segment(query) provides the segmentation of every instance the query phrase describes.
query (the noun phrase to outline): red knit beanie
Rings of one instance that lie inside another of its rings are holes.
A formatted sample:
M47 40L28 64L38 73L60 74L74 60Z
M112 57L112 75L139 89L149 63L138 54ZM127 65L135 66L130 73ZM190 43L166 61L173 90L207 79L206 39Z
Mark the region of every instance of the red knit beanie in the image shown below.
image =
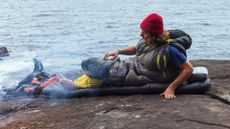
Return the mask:
M158 14L156 13L152 13L146 17L142 22L140 25L140 28L145 31L148 32L153 35L161 35L164 31L163 18Z

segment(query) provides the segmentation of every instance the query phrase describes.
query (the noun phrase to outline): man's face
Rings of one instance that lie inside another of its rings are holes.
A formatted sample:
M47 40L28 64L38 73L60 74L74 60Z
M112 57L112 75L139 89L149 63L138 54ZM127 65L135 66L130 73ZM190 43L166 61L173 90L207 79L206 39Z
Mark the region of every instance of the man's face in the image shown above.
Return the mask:
M151 44L152 39L152 35L149 33L143 30L142 31L140 36L144 39L146 44Z

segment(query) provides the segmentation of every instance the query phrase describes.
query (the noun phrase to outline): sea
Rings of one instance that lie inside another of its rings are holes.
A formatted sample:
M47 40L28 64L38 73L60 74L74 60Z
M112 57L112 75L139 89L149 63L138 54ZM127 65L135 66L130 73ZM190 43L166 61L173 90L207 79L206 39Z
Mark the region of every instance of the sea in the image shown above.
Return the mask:
M192 47L187 51L189 60L202 59L230 60L230 0L138 0L0 0L0 46L6 46L10 51L10 56L6 57L0 57L0 87L9 87L15 85L26 76L32 72L33 68L33 58L40 60L43 64L46 71L63 74L74 73L81 70L81 61L90 57L99 57L103 58L105 53L119 48L123 48L137 43L140 38L140 23L149 13L156 12L163 16L164 19L165 29L180 29L188 33L192 37L193 41ZM127 56L121 56L121 59L130 58Z

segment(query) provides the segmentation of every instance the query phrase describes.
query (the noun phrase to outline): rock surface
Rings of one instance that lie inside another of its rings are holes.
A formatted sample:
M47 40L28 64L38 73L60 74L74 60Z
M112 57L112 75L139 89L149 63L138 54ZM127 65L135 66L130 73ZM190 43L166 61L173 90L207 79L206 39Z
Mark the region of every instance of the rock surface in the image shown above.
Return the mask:
M178 95L175 100L166 100L158 95L143 95L121 96L92 97L88 97L69 99L58 99L34 98L18 98L14 100L8 100L0 102L0 127L4 129L42 129L46 128L53 129L130 129L176 129L180 128L187 129L198 129L202 128L215 129L230 129L230 74L230 61L202 60L196 60L192 62L194 66L204 66L208 68L210 77L212 80L212 88L204 95Z
M5 47L0 46L0 57L9 56L9 52L7 48Z

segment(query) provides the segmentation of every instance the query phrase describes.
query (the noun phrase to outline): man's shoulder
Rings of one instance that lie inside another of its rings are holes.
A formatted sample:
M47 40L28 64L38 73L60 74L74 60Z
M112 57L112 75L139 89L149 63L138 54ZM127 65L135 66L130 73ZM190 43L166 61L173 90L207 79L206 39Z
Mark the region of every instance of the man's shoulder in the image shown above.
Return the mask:
M181 64L183 64L187 59L186 55L180 50L177 48L171 45L168 45L168 47L170 55L170 59L171 63L173 63L175 67L179 68Z
M170 45L170 43L167 47L170 53L180 53L184 54L184 52L180 49L179 49L173 45Z

